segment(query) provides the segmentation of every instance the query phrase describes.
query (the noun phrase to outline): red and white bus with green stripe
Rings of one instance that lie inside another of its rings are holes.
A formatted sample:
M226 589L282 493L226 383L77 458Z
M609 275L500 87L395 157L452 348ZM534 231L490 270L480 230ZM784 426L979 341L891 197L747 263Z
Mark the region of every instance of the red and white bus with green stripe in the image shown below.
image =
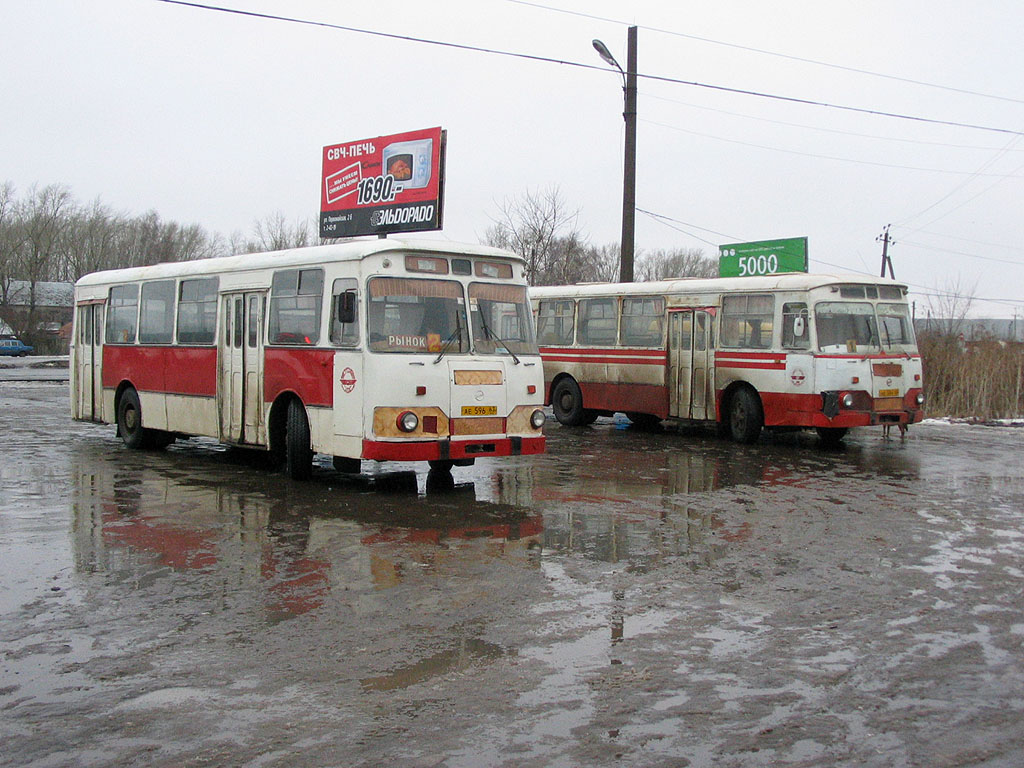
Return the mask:
M129 448L165 447L178 437L207 436L226 444L267 451L297 480L310 476L315 452L330 455L339 471L358 471L361 460L429 461L434 470L470 464L476 459L543 452L543 381L521 258L503 250L458 243L377 238L314 247L99 272L82 277L75 286L75 323L71 353L71 408L74 419L114 424Z
M903 427L921 420L924 400L921 359L916 344L905 284L879 278L795 273L758 277L668 280L659 282L536 287L530 293L537 324L537 338L544 365L545 399L562 425L578 426L591 423L599 416L622 412L635 422L649 425L663 420L716 423L722 433L745 444L756 441L763 429L816 429L824 442L837 443L851 427L895 425Z

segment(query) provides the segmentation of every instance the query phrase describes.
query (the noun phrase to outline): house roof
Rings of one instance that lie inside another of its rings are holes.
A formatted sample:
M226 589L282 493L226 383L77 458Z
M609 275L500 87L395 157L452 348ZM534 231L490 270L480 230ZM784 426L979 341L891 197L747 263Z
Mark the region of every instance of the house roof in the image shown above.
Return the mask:
M73 307L74 284L62 282L35 282L35 307ZM12 280L8 292L8 306L29 306L31 299L31 285L29 281L19 280Z

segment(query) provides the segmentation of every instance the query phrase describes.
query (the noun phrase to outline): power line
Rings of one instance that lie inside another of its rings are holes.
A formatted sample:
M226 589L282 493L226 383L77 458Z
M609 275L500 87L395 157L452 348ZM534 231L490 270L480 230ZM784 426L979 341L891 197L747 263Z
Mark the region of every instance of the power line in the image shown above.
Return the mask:
M891 141L926 146L932 146L972 150L991 151L1001 149L998 147L960 144L913 139L856 132L767 118L752 114L732 111L696 104L658 95L643 91L644 98L676 104L699 110L711 112L772 124L840 135L884 141ZM1024 148L1005 150L1011 152L1024 152Z
M1014 178L1023 178L1018 174L981 174L969 171L958 171L934 168L908 166L812 153L786 149L766 145L726 138L712 134L704 133L650 120L641 120L641 122L688 134L733 144L780 152L819 159L825 159L888 168L959 175L965 175L971 178L979 176L985 176L999 179Z
M718 244L704 238L691 232L685 230L673 225L672 223L718 235L730 240L735 240L735 237L716 231L685 222L660 214L637 207L637 212L644 214L651 218L676 231L680 232L700 241L717 248Z
M988 261L1019 266L1024 266L1024 261L985 256L978 254L951 249L943 248L911 241L901 240L900 245L932 251L968 257Z
M183 0L153 0L156 2L259 19L304 25L368 35L389 39L417 43L546 63L551 63L588 70L610 72L606 67L535 55L384 32L331 23L237 9ZM916 122L1006 134L1024 136L1024 132L1004 128L917 116L782 95L642 73L637 72L638 78L772 100Z
M1024 103L1024 100L1011 97L992 94L935 83L817 60L713 39L662 28L633 24L622 20L558 8L526 0L505 0L514 4L626 26L634 25L647 31L660 33L696 41L818 66L859 74L882 78L900 82L1013 103Z

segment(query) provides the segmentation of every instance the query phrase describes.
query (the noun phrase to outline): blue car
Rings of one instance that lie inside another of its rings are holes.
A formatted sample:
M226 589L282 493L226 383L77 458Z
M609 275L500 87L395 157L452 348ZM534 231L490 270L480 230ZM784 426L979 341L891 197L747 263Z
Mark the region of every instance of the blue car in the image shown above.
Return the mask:
M5 339L0 339L0 355L15 356L24 356L33 352L34 347L26 345L16 338L7 338Z

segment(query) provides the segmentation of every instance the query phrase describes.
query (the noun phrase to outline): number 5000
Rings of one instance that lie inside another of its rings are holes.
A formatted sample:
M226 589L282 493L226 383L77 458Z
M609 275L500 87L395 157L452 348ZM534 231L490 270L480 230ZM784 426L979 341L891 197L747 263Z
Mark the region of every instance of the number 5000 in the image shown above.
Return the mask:
M739 257L739 272L740 276L745 276L774 274L778 269L778 259L775 254L763 255L743 257Z

